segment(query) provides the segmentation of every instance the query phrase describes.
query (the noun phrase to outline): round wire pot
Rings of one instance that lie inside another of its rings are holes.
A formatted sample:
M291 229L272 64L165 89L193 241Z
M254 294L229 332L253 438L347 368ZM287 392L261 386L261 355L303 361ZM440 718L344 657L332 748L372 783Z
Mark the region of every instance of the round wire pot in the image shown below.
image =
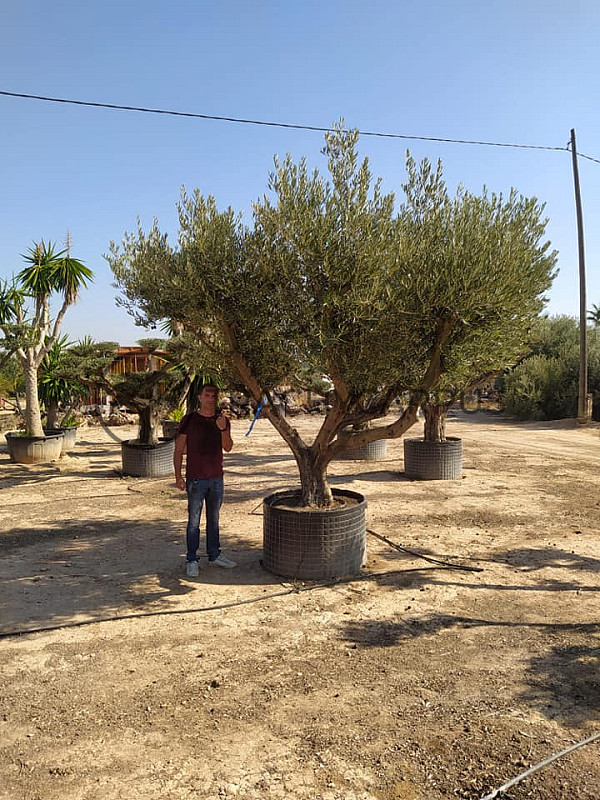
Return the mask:
M357 575L366 559L366 500L363 495L353 491L341 489L332 489L337 505L330 509L316 509L299 507L300 490L281 491L266 497L263 502L263 564L267 570L277 575L299 580L320 580Z
M131 440L125 440L121 444L123 474L136 477L161 477L169 475L174 471L173 460L175 439L161 439L158 444L150 445L135 443Z
M344 450L339 453L338 459L375 461L385 459L387 451L387 439L381 439L369 443L358 448Z
M407 478L422 480L458 480L462 478L462 439L455 437L447 437L445 442L435 442L427 441L421 438L404 439L404 471Z

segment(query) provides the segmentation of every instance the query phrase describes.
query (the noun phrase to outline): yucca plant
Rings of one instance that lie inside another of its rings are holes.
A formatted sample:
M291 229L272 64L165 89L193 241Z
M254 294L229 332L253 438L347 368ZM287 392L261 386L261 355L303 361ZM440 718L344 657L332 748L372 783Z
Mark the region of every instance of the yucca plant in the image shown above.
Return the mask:
M59 338L62 322L68 307L76 301L80 288L85 287L93 278L93 272L81 262L70 256L70 243L64 250L58 250L55 244L42 240L31 247L23 257L27 265L11 283L3 282L0 286L0 329L3 334L2 348L17 355L24 372L26 405L25 415L27 436L44 437L38 390L38 372L43 361ZM50 301L53 295L62 296L62 302L55 317L51 318Z

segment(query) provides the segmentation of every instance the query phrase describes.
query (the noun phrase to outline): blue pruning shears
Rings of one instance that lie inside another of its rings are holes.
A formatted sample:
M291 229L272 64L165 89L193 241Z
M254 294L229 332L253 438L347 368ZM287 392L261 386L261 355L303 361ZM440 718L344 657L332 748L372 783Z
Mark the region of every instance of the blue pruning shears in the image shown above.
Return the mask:
M245 436L248 437L252 430L256 421L257 420L264 405L267 401L266 395L257 407L254 417L248 430Z

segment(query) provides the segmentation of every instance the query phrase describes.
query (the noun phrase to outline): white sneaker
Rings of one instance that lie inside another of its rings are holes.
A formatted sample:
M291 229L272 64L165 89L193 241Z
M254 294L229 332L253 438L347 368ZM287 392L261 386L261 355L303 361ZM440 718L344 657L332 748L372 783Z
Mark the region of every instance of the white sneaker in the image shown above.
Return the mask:
M199 565L197 561L188 561L186 565L186 572L187 576L192 577L199 577Z
M237 563L221 554L217 558L213 560L208 562L209 566L219 567L224 568L230 569L236 567Z

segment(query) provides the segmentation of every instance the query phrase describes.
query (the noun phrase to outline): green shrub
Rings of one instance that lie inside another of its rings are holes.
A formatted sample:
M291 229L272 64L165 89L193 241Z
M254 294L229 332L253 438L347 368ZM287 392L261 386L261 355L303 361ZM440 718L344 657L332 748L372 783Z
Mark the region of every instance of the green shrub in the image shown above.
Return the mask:
M505 409L508 414L522 420L551 420L577 416L579 387L579 326L576 319L564 316L541 318L532 336L531 345L532 353L505 377ZM600 330L588 328L588 391L592 393L595 404L600 400Z

